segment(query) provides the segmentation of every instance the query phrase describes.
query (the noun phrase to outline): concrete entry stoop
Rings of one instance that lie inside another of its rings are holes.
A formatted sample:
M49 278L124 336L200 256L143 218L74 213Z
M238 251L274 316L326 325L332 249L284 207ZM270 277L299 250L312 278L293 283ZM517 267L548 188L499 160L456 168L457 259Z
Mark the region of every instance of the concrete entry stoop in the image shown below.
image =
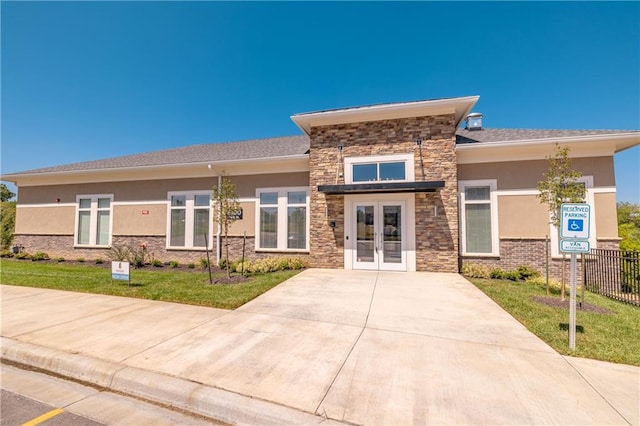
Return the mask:
M639 424L637 389L640 368L581 362L560 356L461 276L442 273L402 273L308 269L233 312L160 302L7 286L2 286L2 358L20 362L81 380L105 383L116 390L234 423L251 424L304 424L342 422L357 424L430 424L453 423L478 424ZM621 386L631 390L626 399L618 397ZM79 297L89 309L77 311ZM611 371L616 384L608 382L605 371ZM136 329L130 336L126 328Z

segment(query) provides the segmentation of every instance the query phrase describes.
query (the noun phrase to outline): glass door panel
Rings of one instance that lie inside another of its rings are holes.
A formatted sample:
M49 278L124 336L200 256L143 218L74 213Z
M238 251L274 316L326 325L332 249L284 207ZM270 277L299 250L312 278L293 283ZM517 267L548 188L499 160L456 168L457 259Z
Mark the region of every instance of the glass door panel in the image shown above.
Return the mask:
M382 235L383 241L382 248L383 250L382 263L402 263L402 209L400 205L382 205L383 227Z
M356 242L356 262L360 263L361 262L373 264L377 262L376 256L375 239L376 235L374 230L375 226L375 206L371 205L356 205L356 227L357 231Z

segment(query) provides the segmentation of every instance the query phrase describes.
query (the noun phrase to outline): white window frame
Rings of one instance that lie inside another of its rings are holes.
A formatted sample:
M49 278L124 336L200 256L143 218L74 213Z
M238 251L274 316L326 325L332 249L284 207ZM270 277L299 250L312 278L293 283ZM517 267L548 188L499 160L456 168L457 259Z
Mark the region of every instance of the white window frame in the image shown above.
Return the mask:
M113 194L86 194L84 195L76 195L76 205L74 235L74 247L100 247L107 248L111 246L112 242L113 218ZM104 208L98 208L98 199L105 199L105 198L110 200L109 205L109 219L108 244L97 244L98 211L104 211ZM80 199L91 199L91 205L89 209L90 215L89 242L88 244L80 244L78 241L79 221L80 211L87 211L87 209L80 209Z
M459 229L460 239L460 244L462 256L475 257L499 257L498 208L497 187L497 180L493 179L485 179L483 180L463 180L458 182L459 198L460 202L459 215L460 231ZM486 204L486 200L472 201L466 201L465 196L465 189L468 187L488 187L490 188L490 196L489 200L490 208L491 232L491 252L483 253L468 253L466 246L466 204Z
M590 248L597 248L597 236L595 214L594 191L593 184L594 180L592 175L587 175L576 179L575 183L585 183L585 202L591 206L589 238ZM562 258L563 254L559 248L559 232L557 227L550 223L549 225L551 252L552 258Z
M397 180L371 181L374 182L411 182L415 181L415 176L414 154L399 154L376 156L348 157L344 158L345 184L361 183L365 182L353 182L353 165L362 164L376 164L394 162L405 162L405 179L401 180Z
M206 195L211 200L212 191L169 191L167 194L167 213L166 236L166 248L169 250L198 250L205 251L207 247L195 246L193 244L194 209L205 209L201 206L195 206L194 197L197 195ZM171 213L173 209L181 209L185 209L185 246L171 246ZM209 203L209 227L207 241L209 249L212 249L213 237L213 210L211 201ZM185 206L175 207L171 206L171 200L172 196L186 196Z
M309 253L310 221L310 206L309 208L310 187L282 187L256 188L255 213L255 252L282 252L305 253ZM301 207L303 204L288 204L288 192L298 192L300 191L306 191L305 213L306 225L305 223L306 233L306 247L303 249L293 249L287 248L288 234L288 228L287 224L288 216L288 206ZM260 235L260 194L274 192L278 194L277 210L278 214L277 231L277 248L261 248Z

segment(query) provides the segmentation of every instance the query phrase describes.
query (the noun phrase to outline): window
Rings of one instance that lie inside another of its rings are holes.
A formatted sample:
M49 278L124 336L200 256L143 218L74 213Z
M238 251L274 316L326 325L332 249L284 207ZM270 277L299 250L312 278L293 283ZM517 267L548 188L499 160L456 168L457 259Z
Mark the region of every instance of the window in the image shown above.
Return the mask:
M497 209L495 203L496 180L484 180L482 181L459 181L460 188L461 222L461 235L462 253L469 255L498 255L497 220Z
M77 197L77 221L75 241L77 246L109 246L111 242L111 221L112 195L82 195Z
M309 221L308 208L308 188L276 188L274 189L257 189L257 196L258 201L257 206L258 211L257 218L258 237L256 247L263 250L276 250L280 251L295 250L308 251L308 225Z
M345 158L345 183L381 182L392 181L414 181L414 158L413 154L401 154L399 155L360 157L351 157Z
M169 193L169 216L168 247L173 248L204 248L210 245L211 197L211 192L189 192L187 193Z

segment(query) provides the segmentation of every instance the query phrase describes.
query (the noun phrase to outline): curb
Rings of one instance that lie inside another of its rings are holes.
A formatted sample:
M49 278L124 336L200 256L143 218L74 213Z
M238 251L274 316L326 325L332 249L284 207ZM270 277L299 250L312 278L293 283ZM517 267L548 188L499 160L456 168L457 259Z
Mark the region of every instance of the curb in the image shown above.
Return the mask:
M38 369L65 378L86 383L136 398L179 409L197 415L236 425L345 425L343 423L284 406L183 379L72 353L65 352L7 338L0 337L1 360Z

